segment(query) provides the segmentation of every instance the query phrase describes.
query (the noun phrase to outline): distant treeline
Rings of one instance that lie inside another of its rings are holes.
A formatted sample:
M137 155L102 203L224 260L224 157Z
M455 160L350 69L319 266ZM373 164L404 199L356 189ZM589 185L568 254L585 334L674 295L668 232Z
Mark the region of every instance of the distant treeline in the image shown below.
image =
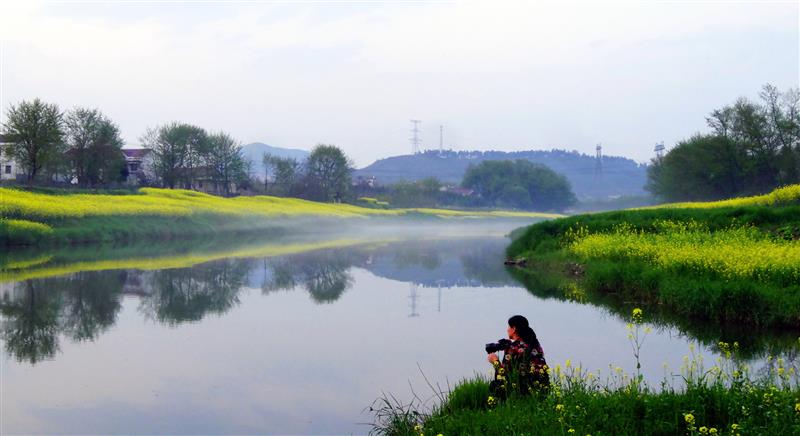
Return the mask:
M779 186L800 183L800 91L796 88L781 92L770 84L764 86L760 94L760 102L754 102L746 98L740 98L734 104L712 111L706 119L711 133L699 133L686 140L681 141L664 156L654 158L648 170L648 181L646 188L661 199L671 201L713 200L767 192Z
M486 151L456 151L452 150L428 151L411 155L397 156L381 159L362 169L356 170L354 174L363 178L375 177L377 185L389 185L403 181L412 182L434 177L446 184L460 184L470 165L476 165L484 161L523 160L544 165L567 178L576 196L582 200L591 198L598 199L621 196L640 196L645 195L646 172L647 166L627 158L616 156L603 156L600 166L595 156L567 150L553 149L551 150L532 150L509 152L492 150Z
M126 163L119 126L98 109L80 108L64 111L56 104L47 103L37 98L32 101L23 101L10 107L7 120L2 127L2 153L17 163L27 184L72 186L99 188L117 187L128 182L133 185L192 189L226 195L238 192L262 192L261 183L251 178L249 169L252 164L243 154L240 142L225 132L211 133L201 127L187 123L171 122L148 129L141 139L142 147L148 151L137 157L136 170ZM339 148L331 145L318 145L304 162L264 156L274 172L272 193L325 201L352 198L350 194L352 163ZM130 181L131 171L137 171L135 180Z
M401 181L393 184L372 186L366 185L357 185L357 191L365 201L366 205L382 205L400 207L442 207L497 208L543 211L561 211L577 203L569 181L546 166L525 160L500 160L496 161L483 161L468 168L459 185L447 184L433 177L411 182Z

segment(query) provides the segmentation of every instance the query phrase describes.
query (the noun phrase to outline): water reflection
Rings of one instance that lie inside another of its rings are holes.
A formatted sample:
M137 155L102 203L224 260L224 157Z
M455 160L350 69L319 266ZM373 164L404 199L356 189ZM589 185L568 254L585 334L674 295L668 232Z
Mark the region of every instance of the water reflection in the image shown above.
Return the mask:
M62 337L72 341L92 341L115 324L123 296L139 298L138 312L146 319L170 326L199 321L210 314L222 315L238 305L243 288L259 288L265 296L277 291L305 291L316 304L333 304L354 284L353 268L366 269L376 276L410 283L410 316L417 316L416 299L417 287L438 288L438 310L441 311L441 289L465 286L495 287L516 284L496 259L501 258L506 240L496 238L481 240L438 240L373 243L264 258L227 258L199 264L186 268L143 270L134 269L78 272L56 277L34 278L0 285L0 311L3 315L2 334L7 352L21 362L37 363L54 357L60 349L59 342Z

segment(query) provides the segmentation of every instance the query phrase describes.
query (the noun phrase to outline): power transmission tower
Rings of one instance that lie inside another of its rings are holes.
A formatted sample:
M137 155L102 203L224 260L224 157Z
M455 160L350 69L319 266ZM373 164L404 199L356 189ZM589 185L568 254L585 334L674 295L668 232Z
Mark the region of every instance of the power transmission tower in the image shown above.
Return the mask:
M656 154L656 158L659 159L663 158L663 156L665 148L663 141L659 143L656 143L654 150Z
M411 119L412 127L411 131L412 135L412 138L410 138L412 146L412 154L416 154L419 152L420 140L419 135L420 131L419 126L421 124L421 120Z
M441 156L443 152L443 125L440 125L440 129L439 148L439 155Z
M417 294L418 288L417 284L413 283L409 283L410 287L410 293L409 298L411 301L411 313L407 316L412 317L417 317L420 315L417 311L417 300L418 296Z
M599 178L602 174L602 147L600 143L598 143L596 147L596 156L595 173L595 177Z

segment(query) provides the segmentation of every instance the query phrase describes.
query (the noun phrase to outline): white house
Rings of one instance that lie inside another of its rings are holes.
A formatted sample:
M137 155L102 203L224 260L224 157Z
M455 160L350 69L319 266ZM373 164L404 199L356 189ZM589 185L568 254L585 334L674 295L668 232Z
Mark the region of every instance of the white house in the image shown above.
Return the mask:
M145 185L152 184L155 180L155 174L153 171L153 155L152 150L145 148L139 148L135 149L122 149L124 155L128 172L127 183L133 185Z
M5 181L13 181L17 179L17 175L19 171L19 167L17 163L3 152L4 145L7 143L4 136L0 135L0 182Z

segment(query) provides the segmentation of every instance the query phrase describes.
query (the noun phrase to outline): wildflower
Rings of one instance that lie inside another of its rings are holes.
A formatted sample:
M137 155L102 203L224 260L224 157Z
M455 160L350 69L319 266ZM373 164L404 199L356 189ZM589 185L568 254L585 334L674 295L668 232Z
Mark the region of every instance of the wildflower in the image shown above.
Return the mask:
M741 427L738 424L734 423L732 424L731 425L731 430L734 431L738 430Z
M688 413L683 415L686 423L691 424L693 424L695 420L695 418L692 413Z
M562 404L558 404L555 406L555 410L558 412L563 412L565 410L565 406Z
M709 434L710 434L714 435L718 433L718 430L716 428L712 427L709 430Z
M706 426L702 426L699 428L699 432L702 434L707 434L708 432L708 428Z
M496 400L493 396L489 396L487 399L487 403L489 406L493 406L496 404Z
M568 433L575 433L575 430L571 428L568 430Z
M638 323L642 321L643 313L642 309L640 308L634 308L632 312L632 316L634 323Z
M419 432L422 428L421 425L417 424L416 426L415 424L414 430L415 432Z
M800 403L796 403L795 406L795 412L800 413Z

